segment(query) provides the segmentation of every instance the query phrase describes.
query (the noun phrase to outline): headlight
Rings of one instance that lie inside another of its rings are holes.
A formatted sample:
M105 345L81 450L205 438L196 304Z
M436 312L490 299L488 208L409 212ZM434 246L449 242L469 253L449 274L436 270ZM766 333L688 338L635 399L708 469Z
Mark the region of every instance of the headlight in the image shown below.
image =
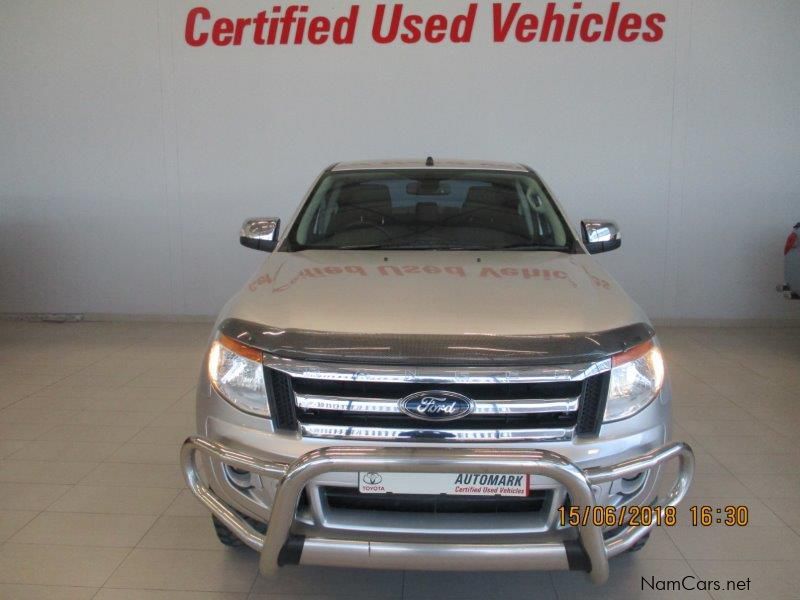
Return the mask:
M642 410L657 396L663 386L665 375L664 361L660 350L654 341L650 340L618 355L612 357L612 367L604 418L604 422L616 421L630 417Z
M213 386L226 400L242 411L260 416L270 417L268 400L260 351L220 334L212 344L209 353L208 368L209 376Z

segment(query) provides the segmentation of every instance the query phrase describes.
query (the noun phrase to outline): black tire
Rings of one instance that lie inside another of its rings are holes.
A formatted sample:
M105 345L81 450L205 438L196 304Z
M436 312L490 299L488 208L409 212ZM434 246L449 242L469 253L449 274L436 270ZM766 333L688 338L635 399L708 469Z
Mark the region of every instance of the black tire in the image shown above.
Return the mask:
M212 521L217 537L222 544L231 547L245 547L245 544L225 525L219 520L216 516L212 515ZM238 514L245 519L249 524L261 533L266 533L266 525L255 520L245 515Z
M239 538L234 535L232 531L225 526L217 517L212 515L212 521L217 537L222 544L231 547L243 547L244 543Z
M650 533L648 533L636 542L632 547L628 549L627 553L632 553L640 551L647 543L650 537Z

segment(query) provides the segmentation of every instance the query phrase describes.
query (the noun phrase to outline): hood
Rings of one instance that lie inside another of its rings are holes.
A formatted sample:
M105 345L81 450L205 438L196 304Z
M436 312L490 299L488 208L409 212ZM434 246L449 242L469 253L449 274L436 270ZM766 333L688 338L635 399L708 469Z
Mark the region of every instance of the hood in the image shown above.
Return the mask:
M394 251L312 251L274 253L246 286L228 304L219 319L234 318L282 329L298 329L324 332L374 334L483 335L554 335L581 332L599 332L647 321L642 311L589 255L552 252Z

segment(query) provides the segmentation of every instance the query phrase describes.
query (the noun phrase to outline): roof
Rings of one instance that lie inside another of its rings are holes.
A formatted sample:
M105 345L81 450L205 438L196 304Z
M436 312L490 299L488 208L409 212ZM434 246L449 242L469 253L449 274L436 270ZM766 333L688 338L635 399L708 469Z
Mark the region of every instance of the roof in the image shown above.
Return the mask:
M471 160L434 159L434 167L426 166L426 158L419 159L389 160L372 160L336 163L330 170L334 172L362 170L431 169L447 169L451 170L464 169L528 172L528 168L518 163Z

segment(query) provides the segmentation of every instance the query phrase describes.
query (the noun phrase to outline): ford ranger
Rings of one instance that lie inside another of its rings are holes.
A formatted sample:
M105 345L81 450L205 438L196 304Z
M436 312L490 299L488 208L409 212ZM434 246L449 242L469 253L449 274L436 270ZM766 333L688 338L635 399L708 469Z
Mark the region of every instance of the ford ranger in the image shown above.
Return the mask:
M428 160L356 162L331 166L320 175L284 231L275 217L246 220L239 239L244 246L271 253L261 268L223 310L214 328L197 390L197 433L181 449L182 469L191 492L210 510L220 541L260 551L260 570L267 575L283 565L318 565L363 568L463 570L579 570L598 583L607 580L610 557L642 547L653 527L685 496L693 476L694 456L686 443L670 442L670 388L658 340L648 319L590 255L616 249L622 244L617 226L609 221L585 220L575 232L549 189L535 172L521 164Z

